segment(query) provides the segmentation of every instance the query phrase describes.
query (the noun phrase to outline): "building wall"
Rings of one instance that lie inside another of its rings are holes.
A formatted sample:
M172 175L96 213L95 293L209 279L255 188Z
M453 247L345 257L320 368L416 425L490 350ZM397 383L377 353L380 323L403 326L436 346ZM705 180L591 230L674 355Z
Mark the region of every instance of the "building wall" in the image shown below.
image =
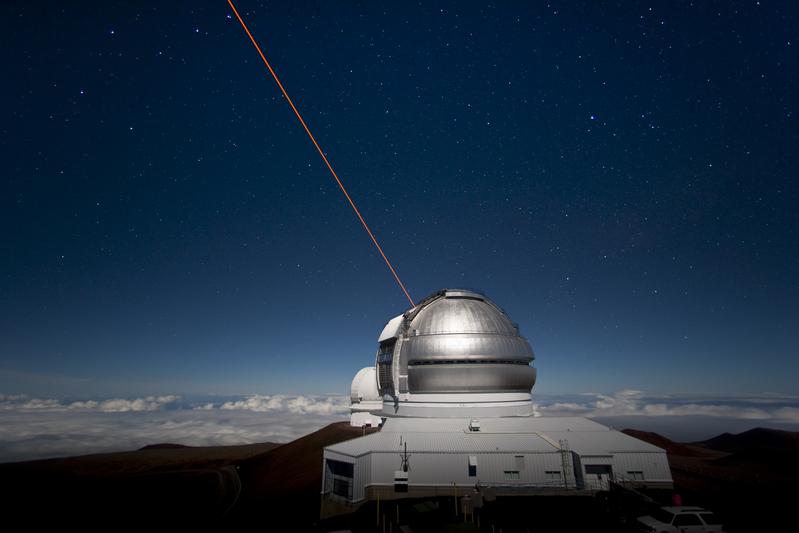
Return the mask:
M450 485L454 483L460 486L472 486L479 482L483 484L508 484L549 486L562 484L547 477L546 471L562 471L561 453L472 453L410 452L409 485ZM392 484L394 471L400 469L401 463L399 455L395 453L371 452L371 484ZM477 475L473 477L469 476L469 455L477 458ZM519 479L508 479L504 472L519 470ZM520 454L524 459L524 467L517 468L515 456ZM573 477L570 485L574 486Z
M654 452L618 452L611 455L579 455L579 465L584 481L584 488L589 489L597 489L604 490L608 488L609 479L626 481L631 480L631 471L641 472L644 478L636 484L642 485L651 484L664 484L669 485L673 484L666 453ZM612 469L612 478L606 476L601 480L595 475L588 473L587 465L609 465Z
M590 490L607 490L611 479L611 475L603 475L601 478L598 476L589 472L590 468L599 465L609 467L614 473L616 470L614 463L614 457L611 455L586 455L578 454L580 459L580 466L582 470L583 482L583 488Z
M672 482L671 472L668 462L666 453L648 452L626 452L614 454L614 472L628 478L628 472L633 471L639 471L643 472L644 481L668 482Z
M562 457L560 452L534 453L473 453L421 452L409 452L409 485L421 487L448 487L454 483L459 487L470 487L476 484L527 487L550 487L554 489L564 488L563 478ZM583 455L569 469L568 488L607 489L607 478L601 486L597 482L596 476L586 475L585 465L610 465L614 473L626 477L630 471L643 472L643 485L653 482L671 485L671 476L666 454L655 452L623 452L610 455ZM352 502L364 500L368 486L393 487L395 470L401 470L401 458L398 452L372 452L356 457L325 450L323 457L354 464ZM469 476L469 456L475 456L477 460L477 476ZM504 471L519 471L519 479L509 479ZM522 456L524 464L522 468L517 467L516 456ZM580 487L575 478L579 478L581 473L585 480L584 487ZM546 473L549 472L561 472L559 480ZM324 479L322 491L329 490L329 483Z
M353 457L326 450L324 450L324 460L331 459L354 464L352 495L352 501L358 501L364 498L364 487L370 483L370 478L371 466L369 458L369 454L359 457ZM326 473L323 479L322 492L324 493L329 490L330 484Z

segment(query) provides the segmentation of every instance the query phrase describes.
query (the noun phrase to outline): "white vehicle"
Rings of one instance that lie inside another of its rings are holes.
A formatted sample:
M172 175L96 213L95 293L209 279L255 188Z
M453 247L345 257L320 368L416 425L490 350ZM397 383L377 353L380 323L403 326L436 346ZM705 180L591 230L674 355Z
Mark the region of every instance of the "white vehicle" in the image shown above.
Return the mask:
M711 512L700 507L688 506L676 506L674 507L661 507L649 515L638 517L636 522L637 530L652 533L723 533L724 529L719 519Z

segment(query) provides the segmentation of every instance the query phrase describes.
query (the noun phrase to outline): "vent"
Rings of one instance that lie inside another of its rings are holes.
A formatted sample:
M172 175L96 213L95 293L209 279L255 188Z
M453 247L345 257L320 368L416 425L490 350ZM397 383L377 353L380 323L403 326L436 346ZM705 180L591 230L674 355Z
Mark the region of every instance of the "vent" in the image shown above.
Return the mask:
M378 383L381 393L393 393L394 388L392 367L393 359L393 354L396 343L396 338L392 338L380 343L377 358L377 363Z

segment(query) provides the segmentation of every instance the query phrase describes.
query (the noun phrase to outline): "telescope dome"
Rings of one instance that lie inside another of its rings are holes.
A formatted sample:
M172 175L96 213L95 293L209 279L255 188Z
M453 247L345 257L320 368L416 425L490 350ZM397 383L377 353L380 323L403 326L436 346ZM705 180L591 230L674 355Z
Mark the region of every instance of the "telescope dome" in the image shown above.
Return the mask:
M381 399L377 387L375 366L363 368L354 376L351 386L351 403L357 403L367 401L376 401Z
M459 289L443 289L432 294L403 314L389 321L380 335L376 364L378 390L384 401L384 412L389 404L398 417L403 405L414 412L434 405L438 413L443 405L454 407L477 403L484 406L499 407L512 405L520 408L511 411L529 414L532 408L530 393L536 378L536 370L529 364L535 359L530 345L504 311L482 294L475 291Z

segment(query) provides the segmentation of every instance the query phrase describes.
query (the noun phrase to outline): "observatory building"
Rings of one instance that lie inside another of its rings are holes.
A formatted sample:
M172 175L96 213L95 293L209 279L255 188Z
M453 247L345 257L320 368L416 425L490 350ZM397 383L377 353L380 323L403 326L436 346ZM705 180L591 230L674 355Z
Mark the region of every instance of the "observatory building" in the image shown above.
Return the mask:
M533 351L519 329L499 307L482 294L471 290L447 289L437 291L401 315L389 320L379 337L375 365L359 370L351 386L351 425L360 427L381 426L379 432L325 447L322 495L322 516L351 511L366 500L451 495L481 487L497 495L606 490L611 482L622 482L639 487L671 488L673 484L665 450L582 417L536 417L531 392L536 380Z

